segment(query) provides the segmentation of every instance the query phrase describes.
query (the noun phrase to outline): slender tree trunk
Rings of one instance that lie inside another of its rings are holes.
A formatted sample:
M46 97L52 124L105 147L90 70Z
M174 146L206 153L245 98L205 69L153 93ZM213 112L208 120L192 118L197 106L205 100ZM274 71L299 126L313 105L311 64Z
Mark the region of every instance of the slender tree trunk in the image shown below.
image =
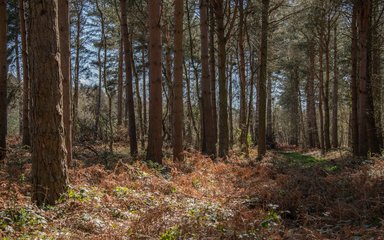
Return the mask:
M30 130L30 112L29 114L30 108L29 109L30 101L30 84L28 54L27 36L26 29L25 15L24 4L24 0L19 0L19 17L20 29L22 45L22 54L23 76L23 118L22 122L23 127L22 140L22 144L30 146L31 145Z
M173 122L172 118L173 112L172 113L173 106L172 108L173 100L173 95L172 68L172 57L171 52L172 48L171 43L171 36L169 27L170 23L167 22L169 21L165 21L164 26L163 24L164 32L163 39L166 47L165 48L165 80L164 85L165 83L167 87L166 89L168 94L167 103L167 111L168 117L165 122L164 129L165 137L167 142L172 142L172 138L173 128L172 124Z
M146 88L147 90L146 77L146 70L145 51L145 45L143 42L142 47L142 71L143 85L142 89L143 93L143 118L144 130L143 135L144 137L147 133L147 93ZM144 138L143 136L142 143L141 142L143 149L144 147Z
M124 76L123 72L124 52L124 42L121 30L120 32L121 37L120 40L120 48L119 52L118 69L118 79L117 108L117 126L121 126L123 122L123 76Z
M98 83L96 96L95 123L95 139L97 140L101 135L100 122L101 104L102 84L102 65L101 58L102 44L100 44L98 50L97 58L98 64L98 75L99 79Z
M248 155L248 149L247 134L248 136L247 122L246 89L246 85L247 85L246 81L245 66L244 40L244 6L243 1L239 1L239 11L240 15L239 24L239 41L238 43L239 47L240 67L239 71L240 71L240 124L240 139L241 151Z
M230 55L229 60L228 73L228 77L225 78L228 79L228 84L226 85L230 87L228 89L229 105L228 109L229 119L229 147L232 148L234 144L234 133L233 128L234 130L233 123L233 86L232 88L233 82L233 72L232 55Z
M333 148L337 148L339 146L338 141L338 78L339 80L338 75L339 74L338 67L338 61L337 40L337 24L335 24L334 31L334 73L333 90L333 94L332 101L333 105L332 116L332 146Z
M219 71L219 130L219 157L227 157L229 149L228 122L228 95L226 75L226 41L225 36L224 13L224 0L220 0L216 1L215 10L217 25L218 51L219 57L218 67Z
M209 12L210 21L208 22L210 23L209 36L210 40L209 41L209 53L210 75L210 80L212 104L212 123L213 139L213 143L215 146L215 151L216 153L217 133L217 121L216 88L216 71L215 50L215 20L214 9L212 5L210 5Z
M315 91L314 85L315 77L315 45L314 40L310 39L309 42L308 52L309 62L308 70L309 74L307 81L306 87L307 103L307 115L308 135L309 147L314 148L319 147L318 138L319 140L318 131L316 118L316 114Z
M76 134L76 130L78 115L79 91L79 87L80 67L80 58L81 36L81 20L83 8L83 0L79 0L79 5L77 5L77 14L76 12L77 17L76 22L76 39L75 46L76 44L75 57L75 71L74 84L73 105L73 117L74 131Z
M266 152L266 90L267 68L268 46L268 30L269 6L270 0L263 0L262 15L261 43L260 50L261 54L260 63L259 87L258 92L259 96L258 109L259 114L258 119L259 120L258 125L258 158L262 158Z
M19 35L18 31L15 35L15 56L16 68L17 80L19 81L20 87L22 82L21 77L20 67L20 63L19 40ZM22 98L20 98L19 101L19 136L22 136L23 129L22 128L22 121L23 111L22 113L23 103Z
M70 51L70 30L69 7L69 0L58 0L58 6L60 10L58 15L59 21L60 47L61 64L61 68L63 76L63 116L65 136L65 143L67 151L67 162L69 166L72 161L72 124L71 101L71 74Z
M131 64L135 78L135 93L137 104L137 114L139 119L140 133L139 135L141 140L144 138L144 128L143 117L142 104L142 100L140 94L139 77L134 60L134 56L133 51L132 41L130 41L130 58Z
M213 114L212 105L211 86L211 82L209 64L209 54L208 21L208 6L207 0L200 0L200 21L201 43L201 56L202 76L201 80L202 92L202 111L201 115L202 129L202 152L208 155L216 156L216 149L214 137Z
M329 94L330 72L330 47L329 49L330 41L330 24L328 20L326 31L327 29L327 34L325 35L324 44L325 55L326 73L326 78L324 86L324 93L323 97L324 109L324 129L325 147L327 151L331 148L330 133L330 119L329 98Z
M323 25L321 27L319 47L319 83L320 87L319 88L320 94L319 92L320 100L319 98L320 126L320 144L322 152L324 155L326 148L324 130L325 127L324 122L324 113L323 109L324 105L324 76L323 59L324 51L323 40L324 36Z
M183 115L184 111L183 106L183 26L184 4L184 0L176 0L175 3L174 18L175 16L175 30L174 43L175 47L174 64L174 73L173 96L173 119L172 117L173 123L173 156L175 160L183 160L183 129L184 119Z
M271 74L268 74L267 85L267 123L266 138L266 142L269 146L273 146L274 144L273 128L272 113L272 78Z
M161 41L160 14L161 0L152 0L148 3L149 17L149 62L150 81L149 120L148 145L147 152L147 160L151 160L162 164L162 83L161 60L161 50L162 52Z
M130 150L132 156L136 155L138 151L137 144L136 130L135 113L133 96L132 75L132 69L129 50L130 50L130 45L128 29L127 23L126 8L126 0L120 0L121 8L121 30L123 38L124 48L125 63L126 79L126 93L128 113L128 128L129 132Z
M355 0L353 5L352 26L352 37L351 60L352 67L351 80L351 84L352 106L351 120L352 138L352 147L354 156L359 156L359 145L358 112L358 78L357 74L358 62L358 53L357 55L358 47L357 21L358 15L358 4L357 0Z
M31 59L32 99L32 166L33 198L38 205L47 204L52 205L66 191L68 183L67 173L66 154L63 117L63 88L62 84L63 78L61 71L60 51L58 18L58 6L57 1L46 0L42 0L38 3L34 4L30 4L31 29L30 33L31 49Z
M3 160L6 156L6 150L7 146L6 142L7 130L7 17L6 4L6 0L0 0L0 160Z
M113 153L113 134L112 113L112 98L111 94L108 89L107 78L107 40L105 30L105 20L103 12L99 5L99 1L97 0L96 1L96 6L98 11L100 15L101 29L101 38L100 40L101 44L100 44L103 49L102 73L102 76L105 94L107 95L108 101L108 133L109 151ZM101 66L101 56L99 51L99 66ZM100 83L100 87L101 89L101 85Z

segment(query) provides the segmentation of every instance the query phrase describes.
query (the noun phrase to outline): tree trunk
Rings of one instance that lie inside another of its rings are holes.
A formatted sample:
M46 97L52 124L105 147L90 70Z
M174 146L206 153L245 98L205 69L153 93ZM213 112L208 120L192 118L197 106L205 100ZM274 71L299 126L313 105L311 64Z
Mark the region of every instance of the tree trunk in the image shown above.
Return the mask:
M260 50L261 54L260 63L259 87L258 92L259 96L258 109L258 141L258 158L262 158L266 152L266 90L267 68L268 46L268 30L269 6L270 0L263 0L262 15L261 43Z
M273 146L275 141L274 138L273 130L272 111L272 78L271 74L268 74L269 76L267 80L267 123L266 138L266 142L269 146Z
M308 51L309 63L308 69L309 75L307 81L306 87L307 103L307 117L308 133L308 137L309 147L314 148L319 147L318 138L319 140L318 131L316 117L316 112L315 89L314 85L315 77L315 43L313 39L310 39L308 45Z
M60 48L61 64L61 68L63 76L63 116L65 136L65 143L67 151L67 162L69 166L72 161L72 124L71 101L71 74L70 51L70 30L69 7L69 0L58 0L58 6L60 10L58 15L60 40Z
M210 40L209 41L209 51L210 77L211 95L212 101L211 99L212 107L212 123L213 139L213 143L215 146L215 152L216 154L217 132L217 117L216 96L216 71L215 50L215 20L214 9L212 5L210 5L209 12L210 21L208 22L210 23L209 36Z
M325 35L324 44L325 55L326 69L326 78L324 86L324 93L323 97L324 109L324 132L325 148L327 151L330 150L331 146L330 135L330 119L329 98L329 94L330 72L330 51L329 47L330 41L330 29L329 22L327 22L327 34Z
M228 109L229 119L229 147L232 148L234 144L233 117L233 86L232 88L233 82L233 71L232 56L231 54L229 58L228 69L228 77L225 78L228 79L228 85L227 83L228 89L229 105Z
M20 63L19 40L19 34L18 31L15 35L15 56L16 68L17 80L19 81L20 87L22 82L21 78ZM19 101L19 136L22 136L23 129L22 127L22 123L23 111L22 113L23 103L22 98L20 98Z
M63 102L62 85L63 77L61 71L61 67L59 43L58 8L57 1L46 0L42 0L38 3L30 5L31 28L30 35L31 47L32 51L30 60L32 85L32 156L32 166L33 198L39 205L48 204L52 205L66 191L68 183L67 174L66 154L63 117Z
M137 104L137 112L140 129L140 132L139 137L141 141L144 137L144 129L142 105L142 100L140 94L139 77L134 60L134 55L133 50L132 41L130 41L130 59L132 68L135 78L135 93Z
M121 35L119 43L120 43L119 55L118 66L118 78L117 105L117 126L121 127L123 120L123 76L124 76L123 72L124 52L124 46L122 33L120 30L120 35Z
M240 69L239 68L240 74L240 121L239 119L240 127L240 139L241 151L248 155L248 150L247 133L248 135L247 126L247 117L246 94L246 84L245 64L244 41L244 5L242 0L239 3L239 11L240 15L239 24L239 41L238 43L239 47Z
M319 86L320 84L319 91L320 91L319 95L320 99L319 98L320 126L320 142L322 153L324 154L326 149L324 131L324 113L323 109L324 105L324 78L323 57L324 51L323 40L324 36L323 25L321 27L319 46Z
M146 70L145 51L145 44L142 44L142 71L143 85L142 89L143 93L143 125L144 129L142 142L141 144L144 149L144 137L147 133L147 93L146 88L147 90L146 81Z
M359 96L358 113L359 121L358 119L359 146L359 150L358 155L362 157L366 157L368 153L368 145L367 120L368 122L367 113L367 80L369 72L368 59L368 47L367 49L368 41L369 15L370 9L370 0L362 1L364 0L359 0L359 8L360 10L358 16L359 42Z
M351 60L352 67L351 80L351 84L352 106L351 121L352 143L353 155L358 157L359 153L359 145L358 112L358 78L357 74L358 62L357 52L358 50L358 37L357 28L358 8L358 4L357 0L355 0L353 5L352 26L352 37Z
M337 25L335 22L334 33L334 74L333 89L332 104L333 102L332 117L332 147L334 148L338 148L339 144L338 143L338 78L339 80L338 75L339 74L338 67L338 62L337 41Z
M183 160L183 131L184 119L183 115L184 111L183 106L183 26L184 4L184 0L176 0L175 3L174 18L175 16L175 30L174 43L175 47L174 60L174 72L173 97L173 119L172 117L173 123L173 158L176 160Z
M133 96L132 75L132 69L129 50L130 50L130 44L128 31L126 11L126 0L120 0L121 12L121 30L123 38L124 48L125 65L126 79L126 93L128 113L128 128L129 132L130 150L131 155L134 156L138 153L137 143L136 130L135 113Z
M162 51L161 40L160 15L160 10L161 0L152 0L148 3L149 17L149 62L150 81L149 118L148 145L146 159L161 163L162 163L162 83L161 60L161 55Z
M28 57L28 46L27 41L26 24L25 19L24 0L19 0L19 17L20 29L22 45L22 54L23 76L23 118L22 122L23 128L22 140L22 144L30 146L31 145L30 130L30 107L29 109L30 103L30 75Z
M172 51L171 40L171 36L169 27L170 23L168 23L169 22L165 20L165 22L163 26L164 30L163 39L165 46L165 80L164 84L168 87L166 89L168 94L167 103L167 109L166 113L168 114L166 121L165 119L164 133L166 141L167 142L172 142L172 138L173 128L172 124L173 122L172 118L173 112L172 113L173 106L172 108L173 100L173 89L172 84L173 86L172 77L172 56L171 49Z
M6 4L6 0L0 0L0 160L3 160L6 156L6 150L7 146L6 142L7 130L7 17Z
M76 134L76 130L78 115L78 110L79 92L79 88L80 66L80 58L81 36L81 19L83 8L83 0L80 0L76 10L77 11L76 28L76 43L75 41L76 48L75 53L75 71L74 84L73 105L73 117L74 131Z
M217 32L219 55L219 62L218 66L219 70L219 130L219 157L225 157L228 155L229 147L228 124L228 96L226 74L226 41L225 36L224 13L224 0L216 1L215 10L216 19L217 23Z

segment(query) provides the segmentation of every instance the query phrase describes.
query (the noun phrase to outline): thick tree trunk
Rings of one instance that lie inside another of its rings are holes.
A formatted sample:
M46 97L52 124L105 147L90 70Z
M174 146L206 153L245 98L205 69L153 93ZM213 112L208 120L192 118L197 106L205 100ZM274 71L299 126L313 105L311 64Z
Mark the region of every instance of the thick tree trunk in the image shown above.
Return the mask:
M183 26L184 4L184 0L175 0L175 9L174 13L175 21L175 30L174 43L175 47L174 62L174 73L173 96L173 120L173 135L173 156L175 160L183 160L183 131L184 119L183 112L184 114L183 101Z
M6 156L6 150L7 146L6 142L7 130L7 17L6 4L6 0L0 0L0 160L3 160Z
M63 77L61 71L60 51L59 46L58 5L58 1L42 0L38 3L30 5L31 28L30 35L31 47L32 51L30 60L32 85L32 146L32 168L33 198L38 205L47 204L52 205L66 190L68 183L67 174L66 155L63 118L63 102L62 85Z
M58 0L59 14L59 23L60 45L61 67L63 78L63 116L65 136L65 143L67 151L67 162L69 166L72 161L72 124L71 101L71 87L72 89L71 80L71 74L70 51L70 30L69 7L69 0Z
M152 0L148 3L149 17L149 62L150 81L149 118L148 143L146 160L151 160L162 164L162 83L161 60L161 51L162 53L161 41L160 14L160 10L161 0Z
M332 146L333 148L337 148L339 146L338 141L338 78L339 73L338 68L338 61L337 40L337 24L335 24L334 31L334 71L333 90L332 101L333 105L332 110Z
M353 5L352 26L352 37L351 60L352 67L351 78L351 84L352 106L351 121L352 143L353 155L358 157L359 153L359 145L358 112L358 78L357 74L358 62L357 54L358 48L357 22L358 14L358 5L357 0L355 0Z
M28 48L27 41L26 24L25 19L24 0L19 0L19 18L20 28L22 47L22 52L23 74L23 118L22 122L23 127L22 140L22 144L30 146L31 145L30 130L30 107L29 109L30 103L30 75L28 57Z
M130 152L132 156L136 155L138 151L137 145L135 113L133 96L132 69L129 50L130 50L130 44L128 31L126 11L126 0L120 0L121 14L121 30L123 38L124 48L125 65L126 79L126 93L128 113L128 126L130 146Z
M360 10L358 16L359 42L359 96L358 113L359 121L358 119L359 145L359 150L358 155L362 157L366 157L368 153L369 148L369 144L367 124L368 119L367 114L368 105L367 100L367 79L369 74L368 57L368 36L369 20L370 4L370 0L359 0L359 6Z
M262 158L266 152L266 90L267 68L268 46L268 30L269 6L270 0L263 0L262 15L261 43L260 50L261 55L260 62L260 68L259 81L258 85L259 87L258 92L259 96L258 109L258 153L258 159Z
M228 120L228 96L226 74L226 41L225 36L224 13L224 0L220 0L216 2L215 8L215 12L217 24L217 30L219 62L218 66L219 72L219 135L219 157L227 157L229 149Z
M247 137L248 133L247 124L247 117L246 94L246 81L245 64L244 41L244 6L243 1L239 1L239 11L240 15L239 24L239 41L238 43L239 47L240 69L239 68L240 74L240 122L239 120L240 126L240 139L241 151L248 155L248 146Z

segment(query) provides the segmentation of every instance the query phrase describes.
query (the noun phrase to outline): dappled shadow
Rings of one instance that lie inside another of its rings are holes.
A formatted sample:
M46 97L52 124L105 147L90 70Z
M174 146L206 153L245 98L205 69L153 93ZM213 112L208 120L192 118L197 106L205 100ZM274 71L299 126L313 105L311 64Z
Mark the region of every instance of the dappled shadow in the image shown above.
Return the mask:
M264 162L267 167L259 167L259 172L264 171L264 177L258 177L256 182L250 178L248 184L257 184L252 190L261 205L273 204L282 218L285 226L290 229L315 233L314 238L343 236L350 237L368 234L374 234L371 236L379 236L383 234L384 196L384 165L380 159L359 162L359 164L344 156L323 157L295 152L278 152Z

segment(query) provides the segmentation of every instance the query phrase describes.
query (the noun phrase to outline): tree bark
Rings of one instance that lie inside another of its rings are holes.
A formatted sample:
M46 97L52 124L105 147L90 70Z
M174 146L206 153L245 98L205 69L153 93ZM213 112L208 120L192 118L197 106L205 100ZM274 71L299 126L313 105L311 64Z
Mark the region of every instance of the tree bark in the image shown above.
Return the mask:
M239 47L240 69L239 68L240 74L240 129L241 133L240 134L240 139L241 151L248 155L248 146L247 137L248 133L247 124L247 117L246 94L246 84L245 64L244 41L244 5L243 0L239 1L239 28L239 41L238 43Z
M369 72L368 59L368 47L367 49L368 41L369 15L370 9L370 0L359 0L359 8L360 10L358 16L359 42L359 96L358 113L359 121L358 119L359 145L359 151L358 155L362 157L366 157L368 153L369 148L368 144L367 123L368 120L367 115L367 80Z
M213 143L215 146L215 151L216 153L217 133L217 117L216 96L216 74L215 41L215 20L214 9L212 5L210 5L209 12L209 16L210 20L209 21L210 25L209 34L209 53L210 75L211 96L212 100L211 99L212 106L212 123L213 139Z
M174 72L173 97L172 105L173 109L173 129L173 158L176 160L183 160L183 129L184 119L183 112L184 114L183 101L183 27L184 5L184 0L176 0L175 3L174 15L175 21L175 25L174 46L175 50L174 57Z
M161 54L162 50L161 41L160 14L160 10L161 0L152 0L148 3L149 17L149 62L150 81L149 118L148 145L146 159L161 163L162 163L162 83L161 60Z
M73 117L74 131L76 134L76 130L78 115L78 107L79 95L79 91L80 63L80 58L81 36L81 20L83 8L83 0L80 0L78 6L77 4L76 15L77 16L76 23L76 39L75 46L76 44L75 57L75 67L74 84L73 105Z
M352 26L352 37L351 60L352 67L351 78L351 84L352 106L351 120L352 138L352 147L354 156L359 156L359 145L358 112L358 75L357 77L358 59L357 55L358 47L358 37L357 28L358 8L358 4L357 0L355 0L353 5Z
M60 10L58 15L60 40L60 48L61 64L61 68L63 76L63 116L65 136L65 142L67 153L67 164L70 165L72 161L72 124L71 101L71 73L70 50L70 30L69 7L69 0L58 0L58 6Z
M121 12L121 30L123 38L124 48L125 65L126 79L126 93L128 113L128 128L129 132L130 150L131 155L134 156L138 153L137 143L136 130L135 113L133 96L132 75L132 69L129 50L130 50L130 44L128 31L126 11L126 0L120 0Z
M306 87L307 103L307 117L308 133L308 137L309 147L314 148L319 147L319 143L318 138L319 140L318 131L316 117L316 113L315 90L314 84L315 78L315 43L313 39L310 39L308 43L308 53L309 63L308 69L309 75L307 81Z
M337 40L337 24L335 24L334 31L334 71L333 90L332 101L333 105L332 112L332 147L334 148L338 148L339 144L338 143L338 78L339 73L338 68L338 61Z
M262 22L261 39L260 54L261 52L260 63L259 85L258 93L259 95L258 110L258 159L262 158L266 152L266 90L267 68L268 46L268 28L269 8L270 0L263 0L262 13Z
M6 142L7 130L7 17L6 4L6 0L0 0L0 160L3 160L6 156L6 152L7 146Z
M67 175L66 154L63 117L63 96L62 92L63 88L62 84L63 78L61 71L61 67L59 43L58 8L58 1L42 0L37 3L30 5L31 28L30 35L31 47L32 51L30 60L32 85L32 164L33 198L38 205L47 204L51 205L66 191L68 183Z
M22 54L23 76L23 118L22 122L23 128L22 140L22 144L30 146L31 145L30 130L30 107L29 109L30 103L30 75L28 57L28 48L26 28L24 4L24 0L19 0L19 16L20 30L22 46Z
M117 102L117 126L121 126L123 122L123 76L124 76L123 72L124 52L124 48L122 32L120 30L120 46L119 51L118 70L118 91Z
M215 11L217 26L218 49L219 59L218 63L219 79L219 130L219 157L227 157L229 149L228 120L228 95L226 75L226 41L225 37L224 14L224 0L220 0L216 2Z

